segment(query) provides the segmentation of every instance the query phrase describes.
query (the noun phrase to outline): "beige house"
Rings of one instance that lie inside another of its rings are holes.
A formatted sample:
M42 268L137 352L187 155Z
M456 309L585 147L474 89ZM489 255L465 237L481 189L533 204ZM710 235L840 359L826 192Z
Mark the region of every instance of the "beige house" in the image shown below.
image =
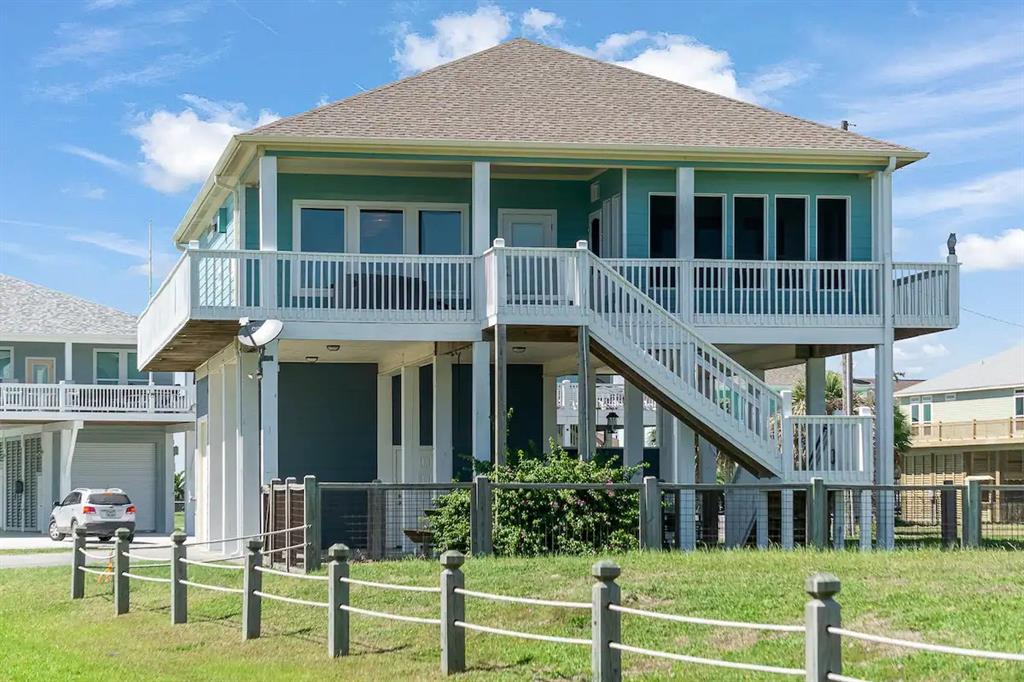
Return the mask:
M913 448L904 458L900 482L906 484L940 484L948 480L960 485L967 476L990 476L995 484L1024 484L1024 343L997 354L895 392L898 403L911 420ZM1024 514L1024 494L997 494L984 498L984 514L994 522L1005 520L1008 514ZM909 513L927 514L927 509L909 509ZM928 501L916 500L926 506Z

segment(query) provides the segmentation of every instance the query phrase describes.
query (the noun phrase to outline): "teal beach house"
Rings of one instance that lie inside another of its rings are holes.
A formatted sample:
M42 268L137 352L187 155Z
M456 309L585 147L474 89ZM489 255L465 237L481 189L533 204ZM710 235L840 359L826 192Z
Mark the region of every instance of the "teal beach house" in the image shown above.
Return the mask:
M174 233L181 256L139 320L139 364L143 370L196 372L195 526L200 537L231 537L259 530L259 486L273 479L312 474L329 481L442 482L469 477L473 461L501 461L508 450L544 451L559 434L559 395L567 377L575 384L573 446L580 457L596 457L613 443L626 464L648 461L657 476L670 483L714 482L719 454L739 465L734 481L893 483L892 420L865 414L825 415L825 358L864 349L875 350L878 415L892 415L893 341L952 328L958 325L958 267L954 254L941 263L901 263L892 261L892 176L926 153L780 113L524 40L514 40L400 81L239 134L232 139ZM793 493L783 490L778 504L753 504L727 533L742 538L759 524L792 529ZM790 397L763 382L765 370L806 362L807 414L792 415ZM258 369L256 354L242 352L236 338L241 318L282 321L283 329ZM856 513L877 516L878 546L892 545L893 509L864 495ZM614 409L597 400L604 384L621 386Z

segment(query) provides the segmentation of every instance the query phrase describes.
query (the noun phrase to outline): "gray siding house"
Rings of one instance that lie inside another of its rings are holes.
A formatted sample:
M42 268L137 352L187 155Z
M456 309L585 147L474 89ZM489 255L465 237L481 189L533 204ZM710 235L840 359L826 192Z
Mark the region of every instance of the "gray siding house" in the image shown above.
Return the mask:
M132 315L0 273L0 530L45 532L53 502L77 487L120 487L127 491L137 506L137 530L166 532L173 527L174 434L194 428L194 393L182 374L139 371L136 343L136 320Z

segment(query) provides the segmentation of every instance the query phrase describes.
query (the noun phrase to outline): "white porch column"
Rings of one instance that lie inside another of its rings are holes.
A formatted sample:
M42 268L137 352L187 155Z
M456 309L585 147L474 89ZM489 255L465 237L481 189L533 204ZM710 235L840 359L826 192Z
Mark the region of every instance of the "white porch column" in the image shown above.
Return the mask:
M433 366L433 464L432 481L442 483L451 481L453 477L453 433L452 429L453 419L452 392L452 358L447 353L435 356Z
M692 259L694 255L694 224L695 212L694 189L694 169L690 167L678 167L676 174L676 254L679 259Z
M37 514L38 526L43 533L47 532L48 521L52 503L56 497L53 488L53 476L54 450L53 446L54 432L42 431L41 435L41 465L38 483L37 506Z
M401 423L402 455L398 480L402 482L419 482L418 462L420 443L419 404L419 367L414 365L401 367Z
M398 472L393 471L393 436L392 413L392 374L378 374L377 381L377 471L376 478L384 482L398 482Z
M577 418L577 436L578 456L585 461L591 459L595 453L596 443L595 416L596 392L596 375L592 367L589 352L589 329L585 326L579 326L578 331L577 362L578 401Z
M220 489L222 498L222 537L234 537L239 535L238 516L238 501L241 493L237 486L238 454L238 435L239 369L237 359L233 358L225 362L223 368L222 391L221 432L222 472ZM236 542L224 543L223 550L233 554L241 545Z
M185 476L185 501L184 532L189 536L196 536L196 513L197 493L196 489L197 439L197 429L192 429L185 432L184 437L184 451L183 456Z
M893 373L894 311L892 280L892 173L896 161L891 157L888 168L880 174L878 183L880 252L882 264L883 343L875 347L875 387L877 446L876 472L878 484L888 485L895 483L894 476ZM879 495L877 526L877 540L879 548L890 549L894 544L894 496L892 491L881 491Z
M278 203L277 180L277 156L262 156L259 160L259 218L260 250L267 251L278 251L277 226L277 207Z
M490 214L490 162L473 162L472 167L472 254L479 255L489 248L491 241Z
M210 368L207 379L208 383L208 470L205 490L208 494L207 499L200 502L205 505L206 528L200 529L200 533L206 533L202 538L207 540L226 537L223 531L223 513L224 501L221 492L223 484L223 386L224 379L222 367ZM210 546L214 551L219 550L218 546Z
M492 461L490 442L491 381L490 374L490 343L483 341L473 342L472 351L472 453L475 460L488 462Z
M508 444L507 433L508 420L507 387L507 327L503 324L495 324L494 329L494 362L493 366L494 410L493 420L494 434L495 464L505 464Z
M672 483L685 484L694 484L696 470L695 463L696 443L694 430L678 419L672 417L673 429L673 459ZM686 551L695 549L696 543L695 511L696 495L694 490L684 490L679 492L679 514L678 529L681 549Z
M168 535L175 528L174 519L175 504L174 495L174 477L175 473L174 452L174 432L167 432L164 437L163 485L164 501L163 517L161 521L159 513L157 515L158 523L157 528Z
M64 342L64 380L68 382L73 382L73 346L72 342Z
M810 415L826 415L826 398L825 394L826 372L825 358L808 358L805 367L805 414Z
M644 415L643 394L640 389L627 381L624 386L623 417L624 434L623 453L623 466L637 466L643 461L644 439Z
M542 378L542 419L543 437L542 452L550 453L552 440L560 443L560 435L558 431L557 416L557 394L558 388L556 375L545 373Z
M266 346L266 358L263 363L260 391L261 467L262 483L269 484L272 479L278 477L279 467L279 427L278 423L279 413L279 342L275 340Z
M257 368L258 359L256 353L240 353L238 365L238 391L236 444L236 484L238 493L237 508L240 534L245 535L260 532L260 515L261 509L260 492L261 480L259 414L260 409L259 386L254 376Z

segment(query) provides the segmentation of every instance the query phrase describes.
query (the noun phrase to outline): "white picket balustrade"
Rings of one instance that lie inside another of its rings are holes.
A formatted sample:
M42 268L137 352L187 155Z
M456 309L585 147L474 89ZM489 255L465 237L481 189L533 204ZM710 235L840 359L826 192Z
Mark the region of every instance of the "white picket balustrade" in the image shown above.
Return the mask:
M894 318L896 327L949 328L957 326L959 319L959 265L955 263L893 263L893 288Z
M5 383L0 385L0 413L105 414L153 414L190 415L194 402L193 387L184 386L142 385L60 384L23 384Z
M822 477L830 483L851 482L871 482L873 472L872 435L874 417L870 415L847 416L837 415L820 416L814 415L795 415L786 418L787 435L783 440L792 447L792 455L784 458L785 470L784 479L791 482L809 481L812 476Z

